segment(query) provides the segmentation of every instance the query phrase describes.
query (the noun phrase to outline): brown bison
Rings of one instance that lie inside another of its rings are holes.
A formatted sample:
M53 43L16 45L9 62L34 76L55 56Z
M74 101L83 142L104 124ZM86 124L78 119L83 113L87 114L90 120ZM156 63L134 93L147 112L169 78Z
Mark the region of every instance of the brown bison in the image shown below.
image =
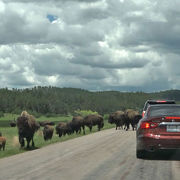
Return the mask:
M82 116L74 116L71 123L70 123L72 130L73 134L75 130L76 133L80 132L78 133L81 133L81 127L83 130L84 135L85 133L85 129L84 120Z
M130 129L129 128L130 123L134 132L134 130L135 130L137 125L139 121L142 117L139 113L139 112L132 109L127 109L125 112L125 118L126 116L125 120L125 124L127 128L126 130Z
M50 121L46 121L48 120L39 122L40 126L44 127L44 126L48 125L52 126L56 124L55 123Z
M52 139L53 134L54 130L54 128L53 127L49 125L45 125L43 131L44 140L46 141Z
M2 136L2 133L0 131L0 152L2 147L3 151L5 150L6 140L6 138Z
M84 117L84 125L88 127L89 127L91 133L92 129L92 127L97 125L98 127L99 132L102 127L103 129L104 124L104 121L102 116L100 115L94 114L90 114L92 115L86 115L88 116Z
M10 124L11 127L16 127L16 123L15 119L11 121Z
M68 135L72 133L71 122L72 121L66 123L64 122L59 122L56 127L56 134L60 135L59 136L60 138L63 134L65 136L67 133Z
M24 143L24 138L26 138L27 144L27 148L29 148L30 142L31 140L32 142L32 147L34 147L34 143L33 138L34 134L40 127L40 126L36 121L34 117L35 116L30 115L25 111L23 111L19 117L17 119L17 125L19 137L19 142L22 148L23 146L24 148L25 141Z
M122 111L117 111L109 115L108 122L111 124L115 124L116 126L116 131L118 127L123 129L123 127L125 119L125 113Z

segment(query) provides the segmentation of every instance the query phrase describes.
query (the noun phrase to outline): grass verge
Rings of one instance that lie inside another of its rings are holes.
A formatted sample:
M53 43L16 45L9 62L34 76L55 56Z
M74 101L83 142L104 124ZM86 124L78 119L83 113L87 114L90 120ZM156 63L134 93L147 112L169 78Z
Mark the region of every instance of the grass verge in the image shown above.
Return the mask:
M0 150L0 158L6 157L24 152L29 151L25 149L21 149L19 143L18 138L18 134L17 127L2 127L1 125L0 129L0 133L1 131L4 137L5 136L7 140L6 144L5 151ZM35 133L34 140L36 148L40 148L48 145L53 143L66 141L67 140L83 136L83 133L79 134L77 134L67 135L60 138L58 136L55 132L55 129L54 132L52 139L48 141L44 141L42 131L43 128L41 126L41 129L37 132ZM61 121L67 121L72 119L72 117L55 117L49 118L45 117L41 117L36 120L39 121L46 120L53 121L56 123L60 122ZM112 128L115 126L108 123L106 119L104 122L104 126L102 130ZM92 133L97 132L97 126L93 127L91 134ZM0 126L2 121L8 121L8 118L4 119L0 119ZM88 128L86 128L86 135L89 134L90 134L90 132Z

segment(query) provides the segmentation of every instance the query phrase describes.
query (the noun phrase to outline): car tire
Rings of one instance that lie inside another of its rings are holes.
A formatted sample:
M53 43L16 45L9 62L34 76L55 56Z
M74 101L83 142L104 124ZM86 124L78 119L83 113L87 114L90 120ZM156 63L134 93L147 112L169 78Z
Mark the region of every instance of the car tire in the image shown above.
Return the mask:
M136 157L139 159L144 159L145 157L146 151L144 150L136 150Z

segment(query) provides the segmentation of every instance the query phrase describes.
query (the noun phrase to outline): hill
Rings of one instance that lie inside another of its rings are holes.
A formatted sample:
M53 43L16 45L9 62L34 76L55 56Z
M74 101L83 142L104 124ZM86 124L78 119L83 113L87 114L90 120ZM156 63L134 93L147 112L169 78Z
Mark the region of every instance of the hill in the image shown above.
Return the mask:
M173 99L180 102L180 90L170 90L152 93L136 92L129 92L109 91L105 91L93 92L81 89L71 88L46 87L42 87L38 86L39 87L35 87L26 89L13 89L11 90L7 88L0 89L0 111L4 113L12 113L19 114L21 111L26 109L27 111L39 114L73 114L75 110L89 110L96 111L101 114L109 113L118 110L123 110L129 108L133 108L141 111L143 107L144 103L147 99Z

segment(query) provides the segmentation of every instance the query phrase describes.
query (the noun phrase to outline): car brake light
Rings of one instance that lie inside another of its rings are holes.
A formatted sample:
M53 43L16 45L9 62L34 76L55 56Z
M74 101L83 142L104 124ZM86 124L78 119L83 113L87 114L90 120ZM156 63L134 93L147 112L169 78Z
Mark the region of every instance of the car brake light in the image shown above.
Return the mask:
M145 111L142 112L142 117L144 117L145 113Z
M180 117L165 117L165 119L180 119Z
M144 122L142 122L140 126L141 129L146 129L150 128L150 123Z
M158 123L152 122L142 122L140 126L141 129L145 129L156 128L158 125Z
M158 103L164 103L168 101L166 101L155 101Z

